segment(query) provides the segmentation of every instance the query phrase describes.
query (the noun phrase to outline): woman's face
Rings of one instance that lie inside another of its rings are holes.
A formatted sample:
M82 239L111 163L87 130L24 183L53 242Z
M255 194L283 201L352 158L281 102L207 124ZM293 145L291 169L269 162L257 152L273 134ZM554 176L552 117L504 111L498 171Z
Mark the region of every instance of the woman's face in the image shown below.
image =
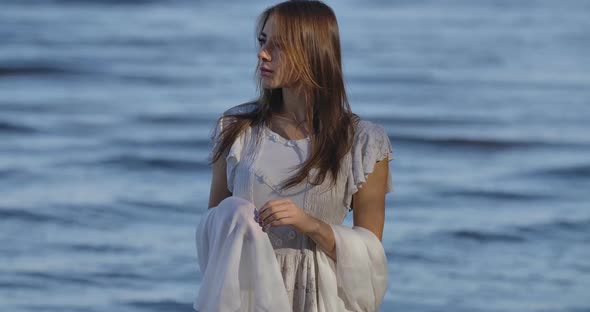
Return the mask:
M281 51L276 47L272 47L267 44L273 32L273 16L270 14L258 38L259 47L258 57L260 66L258 74L261 76L262 84L263 88L278 88L283 86L283 81L281 81L281 76L284 71L284 64L281 65L280 61L281 55Z

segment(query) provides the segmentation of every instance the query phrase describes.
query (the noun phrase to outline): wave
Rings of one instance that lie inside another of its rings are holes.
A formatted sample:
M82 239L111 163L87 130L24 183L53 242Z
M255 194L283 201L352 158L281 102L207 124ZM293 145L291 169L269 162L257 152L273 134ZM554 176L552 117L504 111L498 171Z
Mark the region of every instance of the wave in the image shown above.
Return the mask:
M140 141L129 139L116 139L111 141L108 143L116 146L120 146L125 148L134 147L152 147L181 148L189 148L202 149L209 148L209 141L194 139L159 139L147 141Z
M520 192L513 191L487 190L460 190L458 191L443 191L437 192L438 195L443 196L456 196L468 198L478 198L499 200L516 201L525 201L544 200L553 199L557 197L549 194L535 194Z
M128 253L136 252L137 251L130 248L131 247L100 244L81 244L76 243L72 244L68 244L59 246L52 246L58 248L65 250L76 252L87 252L104 254L105 253L111 253L115 254Z
M493 242L505 242L512 243L521 242L525 241L525 238L520 236L506 233L499 233L487 232L471 230L457 230L449 233L449 235L456 239L462 240L466 240L475 241L482 243Z
M563 235L569 234L573 234L574 238L580 238L583 240L590 241L590 219L583 219L579 220L555 220L550 222L521 226L510 227L502 230L489 231L473 230L469 229L461 230L455 230L443 232L442 235L452 240L471 241L484 244L491 243L523 243L543 239L550 239L552 238L563 239Z
M438 137L440 138L431 137L404 135L397 135L389 135L392 144L403 142L407 143L435 145L446 148L472 148L490 150L498 150L518 148L546 147L565 146L574 146L577 144L569 143L543 141L533 141L510 139L486 138L470 138L448 137Z
M183 171L200 171L209 168L207 164L204 162L189 160L185 160L157 157L151 157L135 155L122 155L100 160L96 164L102 165L119 167L125 169L148 169L146 170L155 169L174 170Z
M31 173L25 170L9 168L10 169L0 169L0 178L10 178L28 175Z
M537 175L550 177L565 178L590 178L590 164L575 164L577 165L563 166L565 167L548 168L537 170L530 173L530 175L538 176Z
M39 103L34 104L25 102L21 102L14 100L0 100L0 111L5 112L28 113L43 113L52 112L56 111L54 104L49 104L43 105Z
M5 208L0 208L0 219L5 220L9 219L37 223L43 223L47 222L51 223L70 224L75 223L66 219L60 218L53 216L28 211L19 209Z
M36 280L42 280L46 281L55 282L61 285L64 283L82 285L89 285L87 286L96 285L102 285L107 283L101 283L89 278L79 276L75 276L74 272L66 272L63 274L58 273L38 272L19 272L15 274L20 277L24 277L29 278Z
M407 125L434 126L449 126L472 125L476 126L489 125L501 125L502 123L496 120L488 119L484 119L478 116L466 116L458 118L454 117L439 117L417 116L405 116L403 117L389 116L387 117L371 117L370 121L383 125L390 125L394 126Z
M0 281L0 289L8 289L12 290L19 289L38 290L42 290L46 289L46 287L37 283L33 282L13 281Z
M134 118L134 122L135 121L142 123L153 124L174 125L183 124L192 125L205 124L209 123L212 127L214 126L213 122L211 118L205 118L192 115L186 114L184 115L141 115Z
M165 86L179 86L183 85L188 86L200 85L201 87L207 84L213 83L206 77L187 77L172 76L152 75L130 74L122 74L102 73L111 76L117 79L126 83L145 83L146 85Z
M385 250L388 261L393 262L404 261L411 262L415 262L437 264L445 264L456 263L455 259L448 255L444 255L436 254L438 255L428 254L428 255L421 250L417 251L404 251L399 249L401 246L393 251Z
M33 134L38 133L41 131L40 130L33 127L28 126L11 122L5 121L0 120L0 134Z
M141 216L133 215L127 211L116 209L106 209L106 206L97 206L90 204L85 204L81 205L77 204L67 204L51 205L45 204L45 208L53 214L45 214L25 208L10 208L0 207L0 220L6 220L10 222L17 222L59 224L66 227L74 227L88 229L90 228L102 230L110 230L114 228L118 228L121 220L137 219Z
M78 73L66 68L53 65L35 64L27 64L23 65L12 65L8 66L6 65L0 66L0 77L11 76L26 76L49 75L62 75L73 74Z
M192 303L188 303L171 300L156 300L154 301L136 300L126 302L126 306L127 305L139 308L143 310L147 309L154 311L191 311L192 307Z
M169 5L175 3L179 3L188 2L185 0L121 0L7 0L8 3L12 2L21 5L40 5L38 4L57 5L80 4L99 5L103 4L110 5L142 5L151 4L166 3Z
M516 228L519 232L530 234L542 234L544 235L557 232L573 232L584 233L589 236L590 232L590 219L582 219L578 220L554 220L556 221L541 224L537 224L526 226L520 226Z
M351 73L349 75L349 79L356 82L369 84L373 85L378 84L407 84L416 85L429 84L433 84L442 83L436 77L430 74L387 74L381 75L371 74Z
M117 200L117 204L122 204L142 208L142 212L146 209L164 212L169 213L173 212L180 213L186 213L193 214L194 210L190 206L178 205L162 202L153 201L145 201L133 199L128 199L122 198Z
M563 79L562 77L558 78L552 78L532 79L528 77L521 76L490 78L458 75L456 76L440 76L429 73L398 73L368 74L354 73L349 75L350 80L360 83L380 86L385 85L435 86L460 86L463 88L495 88L501 90L507 89L512 90L532 89L555 90L586 90L587 84L583 78ZM479 59L479 64L484 64L497 63L501 59L493 58Z

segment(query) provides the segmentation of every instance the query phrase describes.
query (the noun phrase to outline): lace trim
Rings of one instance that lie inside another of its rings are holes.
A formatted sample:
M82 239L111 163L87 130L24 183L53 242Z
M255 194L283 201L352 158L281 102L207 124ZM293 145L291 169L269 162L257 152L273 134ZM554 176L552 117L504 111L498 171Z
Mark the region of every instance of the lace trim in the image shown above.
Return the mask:
M351 157L351 164L349 180L347 188L347 193L344 199L344 205L348 207L348 211L352 211L351 204L353 194L363 187L367 180L369 174L373 173L376 162L386 159L389 161L394 159L392 146L388 136L384 128L377 124L367 121L363 121L363 125L360 128L355 139ZM391 177L388 176L386 192L392 191L393 187Z
M283 137L277 133L271 130L268 126L264 125L260 125L263 129L263 133L275 142L278 142L290 147L298 147L298 143L299 144L310 141L310 137L308 137L300 139L290 139L290 140Z

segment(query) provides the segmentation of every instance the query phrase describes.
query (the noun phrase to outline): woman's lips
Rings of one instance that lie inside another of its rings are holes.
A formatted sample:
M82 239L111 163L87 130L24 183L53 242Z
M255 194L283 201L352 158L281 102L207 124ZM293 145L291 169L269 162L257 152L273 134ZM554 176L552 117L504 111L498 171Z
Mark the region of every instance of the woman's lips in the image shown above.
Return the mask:
M264 76L270 76L272 73L272 71L268 69L264 68L260 68L261 75Z

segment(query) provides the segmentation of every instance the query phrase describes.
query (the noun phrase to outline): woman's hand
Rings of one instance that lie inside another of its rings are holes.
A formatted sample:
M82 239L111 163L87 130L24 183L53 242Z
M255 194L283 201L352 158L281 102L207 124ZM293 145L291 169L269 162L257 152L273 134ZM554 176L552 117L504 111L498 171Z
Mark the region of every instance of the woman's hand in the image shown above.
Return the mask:
M315 218L312 217L296 205L289 198L281 198L274 200L269 200L257 211L255 219L261 226L265 232L267 226L288 225L292 225L295 229L304 234L313 231L318 225Z

